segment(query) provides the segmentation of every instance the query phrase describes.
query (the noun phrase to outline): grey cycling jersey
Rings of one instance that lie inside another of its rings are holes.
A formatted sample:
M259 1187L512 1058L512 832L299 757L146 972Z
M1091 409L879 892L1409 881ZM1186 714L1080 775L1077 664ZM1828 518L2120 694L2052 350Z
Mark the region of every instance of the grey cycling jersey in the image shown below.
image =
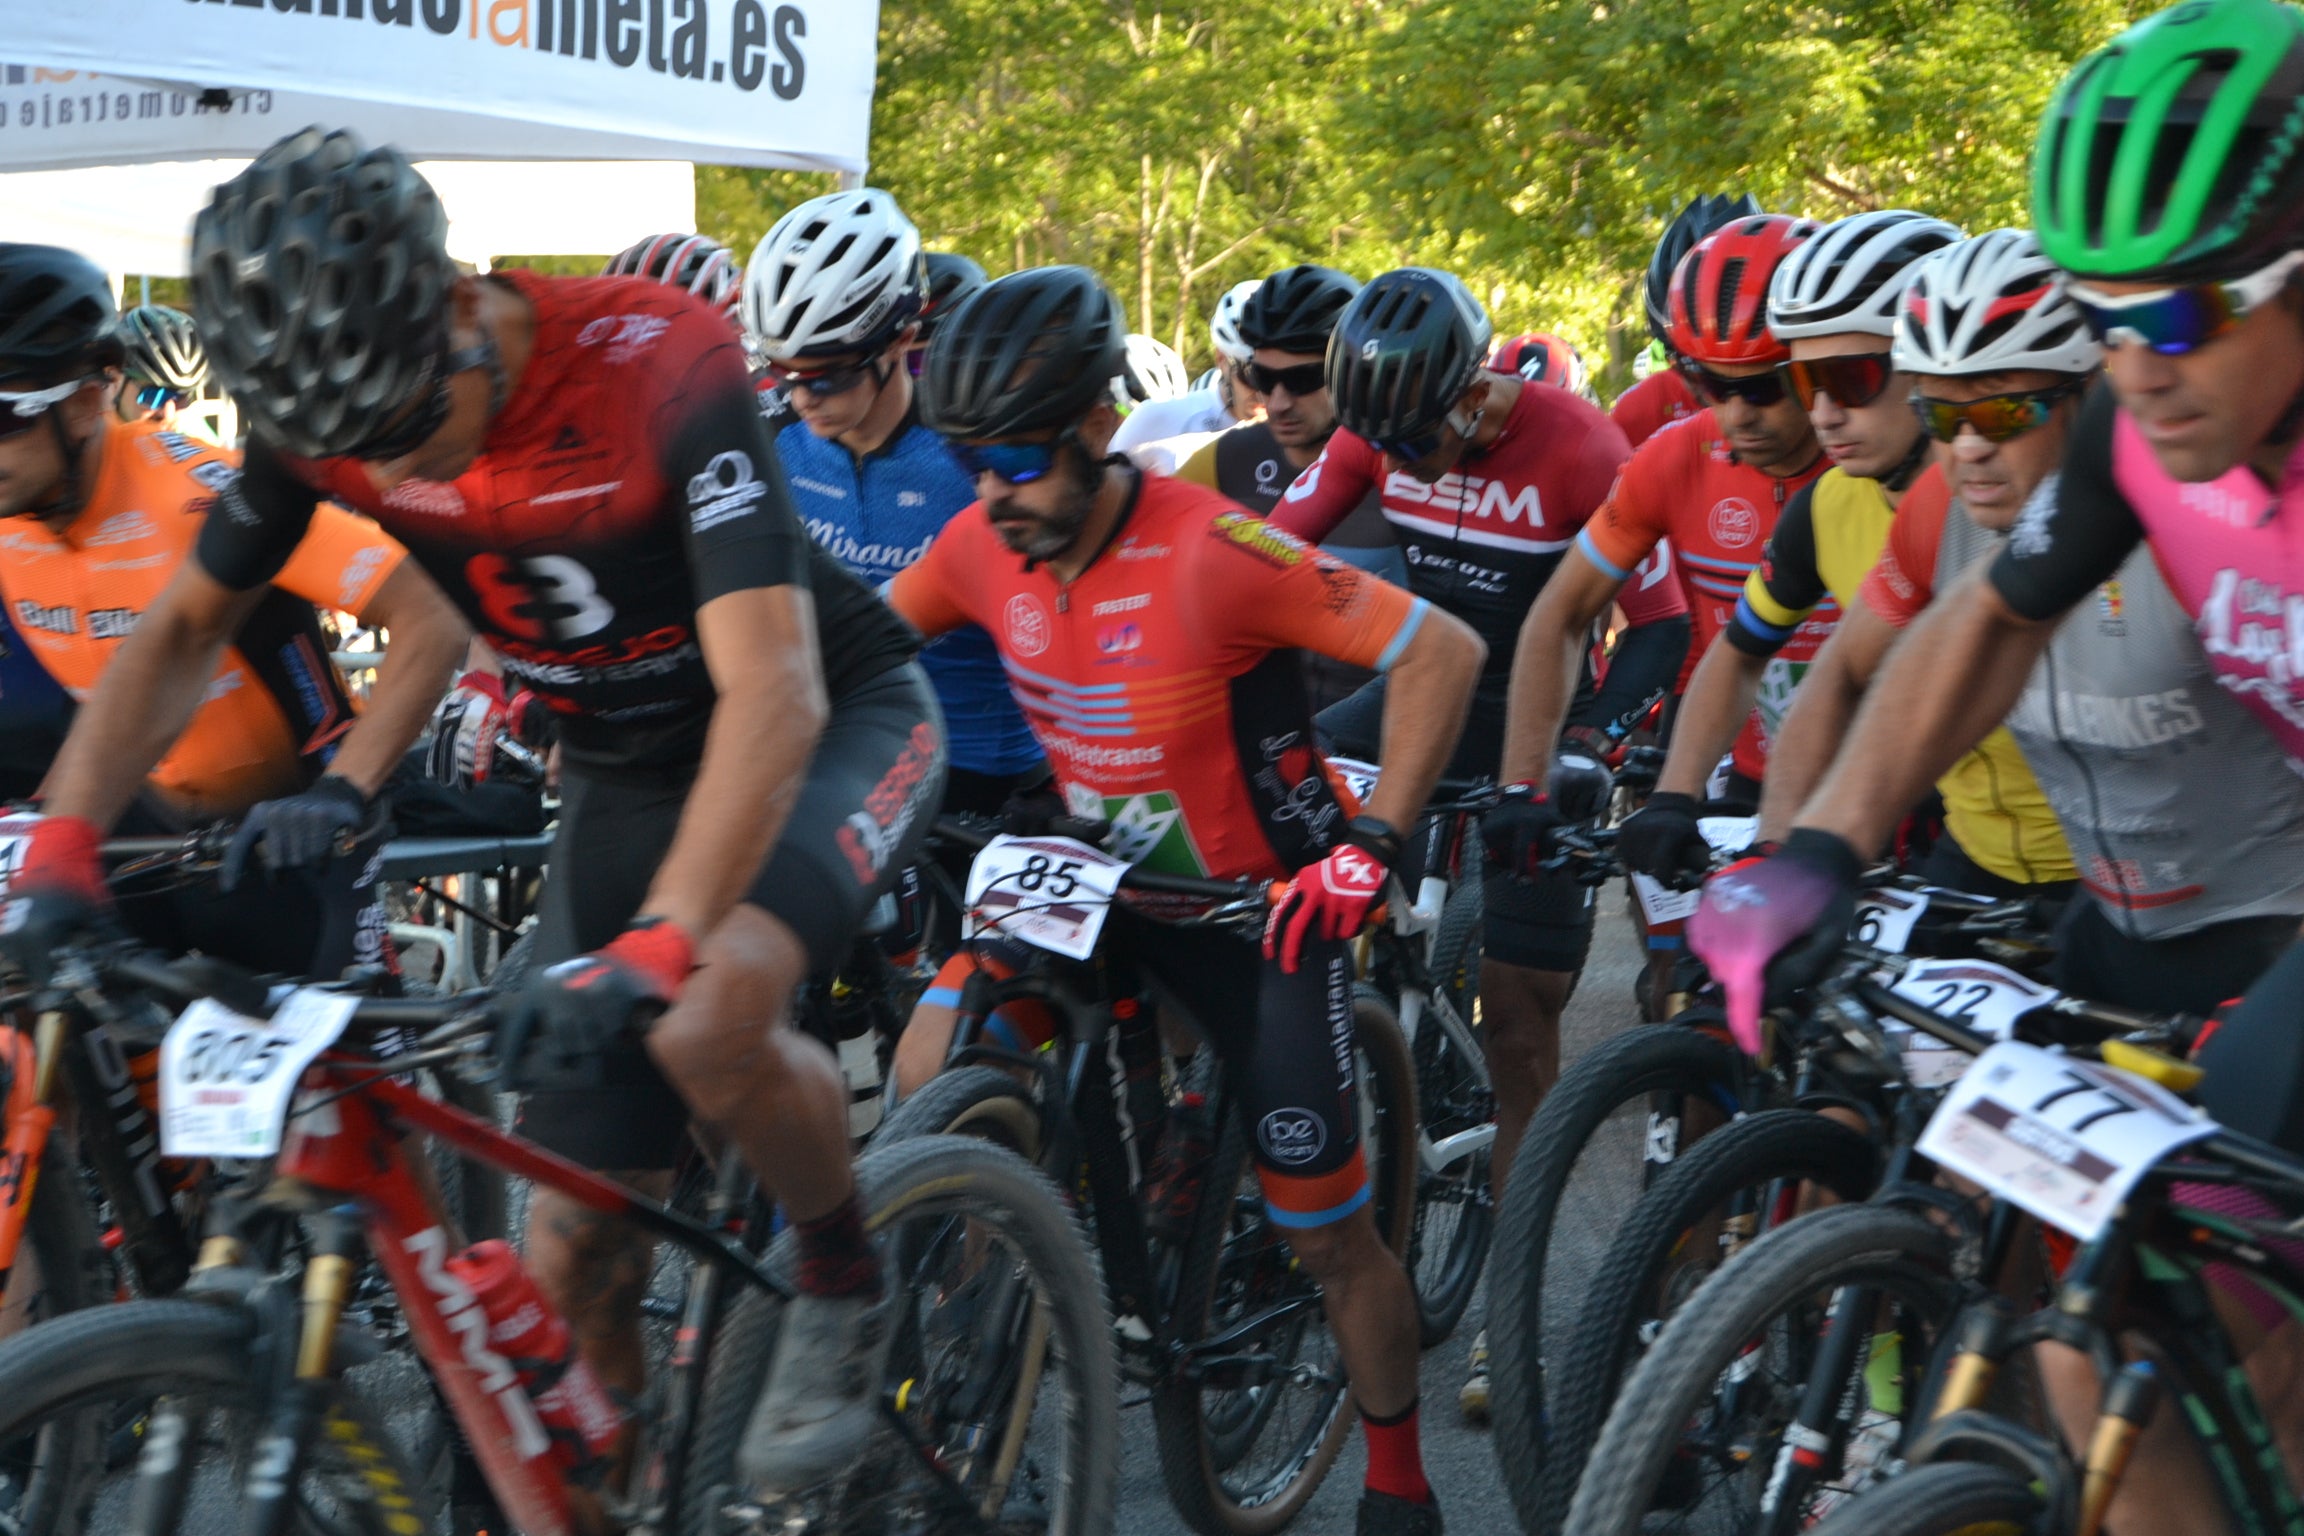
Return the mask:
M2166 586L2147 546L2138 545L2112 579L2069 613L2006 723L2059 819L2084 885L2114 924L2134 939L2164 939L2239 918L2304 914L2304 788L2270 734L2218 682L2188 617ZM1955 500L1945 520L1937 570L1959 571L1997 552L2006 537L1977 526ZM2051 505L2058 481L2053 475L2038 488L2024 516Z

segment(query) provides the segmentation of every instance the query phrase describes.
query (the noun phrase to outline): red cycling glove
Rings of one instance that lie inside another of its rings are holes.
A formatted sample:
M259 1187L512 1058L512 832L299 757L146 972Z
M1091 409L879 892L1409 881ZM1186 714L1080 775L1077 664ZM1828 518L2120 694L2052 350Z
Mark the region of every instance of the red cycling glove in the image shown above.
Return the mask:
M1268 918L1262 949L1265 959L1278 959L1284 973L1293 974L1298 970L1307 935L1329 940L1354 938L1366 924L1370 910L1383 897L1389 864L1377 851L1350 841L1337 845L1321 861L1298 872L1274 904Z
M102 909L112 905L100 857L103 832L95 823L79 817L41 816L25 836L17 866L6 882L11 892L18 895L46 892L60 894Z

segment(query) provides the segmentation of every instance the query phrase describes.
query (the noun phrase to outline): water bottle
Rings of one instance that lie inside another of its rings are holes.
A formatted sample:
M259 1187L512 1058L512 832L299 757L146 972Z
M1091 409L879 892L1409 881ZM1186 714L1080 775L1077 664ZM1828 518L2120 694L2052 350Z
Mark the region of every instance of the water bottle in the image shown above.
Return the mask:
M566 1471L581 1475L602 1469L627 1417L575 1348L570 1329L548 1303L506 1242L491 1240L476 1244L445 1263L472 1291L488 1321L488 1344L512 1367L553 1442L553 1457Z

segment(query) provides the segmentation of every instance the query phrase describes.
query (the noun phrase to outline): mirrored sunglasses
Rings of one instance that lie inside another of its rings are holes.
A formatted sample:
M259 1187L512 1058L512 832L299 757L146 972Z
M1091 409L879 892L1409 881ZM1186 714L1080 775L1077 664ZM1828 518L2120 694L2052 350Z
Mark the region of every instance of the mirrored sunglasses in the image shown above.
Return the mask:
M2075 380L2040 390L2005 394L1964 402L1950 402L1914 393L1909 402L1927 433L1939 442L1953 443L1965 423L1990 443L2003 443L2047 425L2057 403L2083 392L2086 380Z
M2073 282L2068 289L2092 335L2108 349L2139 343L2162 355L2184 355L2231 331L2252 312L2277 295L2304 261L2304 251L2292 252L2255 273L2233 281L2160 289L2132 295L2107 295L2085 283Z
M1778 370L1804 410L1812 410L1819 395L1827 396L1842 408L1853 409L1869 405L1886 388L1894 370L1890 357L1884 353L1839 356L1782 363Z

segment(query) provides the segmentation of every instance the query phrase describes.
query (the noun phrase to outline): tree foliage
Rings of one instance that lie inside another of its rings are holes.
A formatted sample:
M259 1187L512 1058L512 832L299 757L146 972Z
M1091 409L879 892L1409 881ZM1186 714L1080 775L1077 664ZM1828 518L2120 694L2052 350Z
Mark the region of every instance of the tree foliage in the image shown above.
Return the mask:
M883 0L872 181L894 193L937 248L966 251L995 273L1057 260L1095 266L1125 299L1133 326L1207 358L1206 311L1227 285L1301 259L1329 262L1364 275L1409 261L1450 267L1488 301L1500 331L1557 329L1618 383L1644 336L1636 282L1665 219L1698 192L1749 189L1767 206L1828 218L1869 207L1916 206L1977 229L2024 220L2026 159L2040 108L2070 62L2155 5L2146 0L1180 0ZM698 173L700 222L745 254L786 207L829 186L823 177L706 167Z

